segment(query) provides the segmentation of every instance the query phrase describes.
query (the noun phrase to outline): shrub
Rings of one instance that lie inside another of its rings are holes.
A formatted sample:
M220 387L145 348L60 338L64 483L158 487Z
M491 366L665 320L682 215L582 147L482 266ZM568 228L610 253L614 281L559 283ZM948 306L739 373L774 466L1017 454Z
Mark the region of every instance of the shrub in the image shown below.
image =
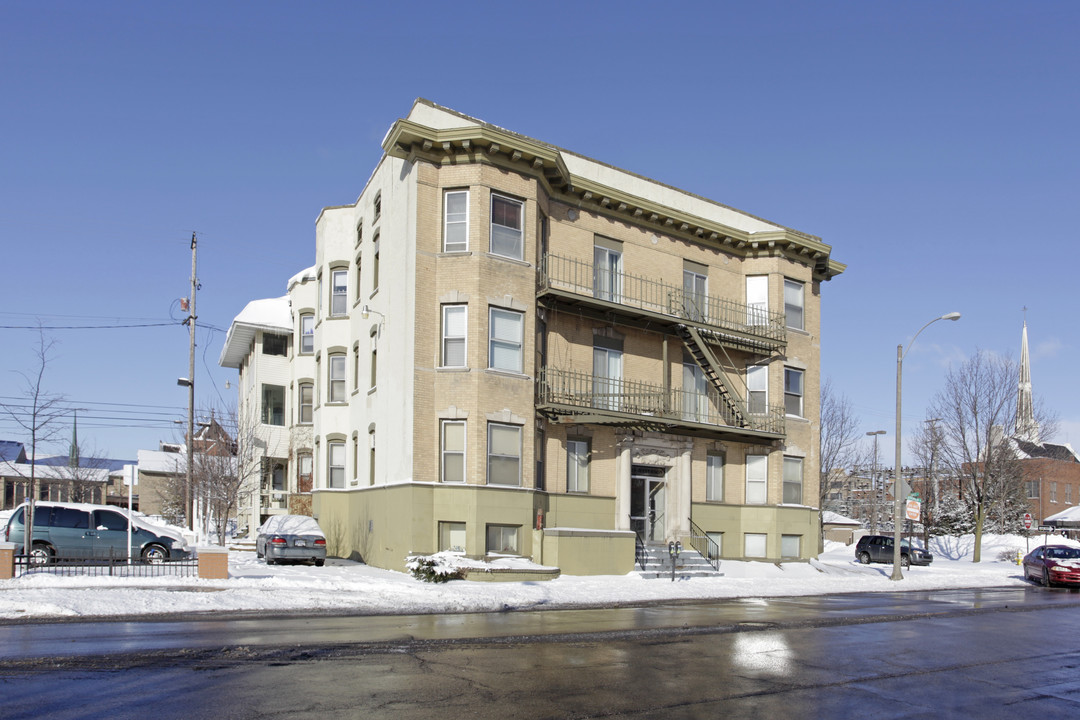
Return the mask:
M442 583L452 580L465 579L465 569L454 565L451 559L442 554L429 556L408 556L406 566L412 576L425 582Z

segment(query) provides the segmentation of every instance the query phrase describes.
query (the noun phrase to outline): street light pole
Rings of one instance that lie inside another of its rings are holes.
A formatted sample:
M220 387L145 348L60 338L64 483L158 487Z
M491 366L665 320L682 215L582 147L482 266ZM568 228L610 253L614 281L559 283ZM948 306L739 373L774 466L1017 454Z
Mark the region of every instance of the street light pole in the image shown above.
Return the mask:
M881 505L884 500L884 492L882 487L882 503L879 503L877 496L878 490L876 476L876 469L878 458L878 436L886 434L884 430L866 432L866 436L873 436L873 459L870 477L870 488L873 514L872 531L876 534L878 525L878 519L880 512Z
M935 322L942 320L957 321L961 316L960 312L951 312L927 322L914 336L905 350L902 344L897 347L896 415L894 471L894 544L893 569L890 580L902 580L901 563L902 516L901 481L901 464L902 448L901 425L902 363L906 354L922 331Z

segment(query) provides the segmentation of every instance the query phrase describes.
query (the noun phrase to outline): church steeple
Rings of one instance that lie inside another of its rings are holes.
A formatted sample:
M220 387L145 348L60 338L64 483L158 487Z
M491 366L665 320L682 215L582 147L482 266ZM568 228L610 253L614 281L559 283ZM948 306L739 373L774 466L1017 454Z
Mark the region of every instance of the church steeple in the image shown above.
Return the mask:
M1034 417L1027 330L1025 318L1023 327L1018 389L1015 438L1038 444L1039 440L1039 427Z

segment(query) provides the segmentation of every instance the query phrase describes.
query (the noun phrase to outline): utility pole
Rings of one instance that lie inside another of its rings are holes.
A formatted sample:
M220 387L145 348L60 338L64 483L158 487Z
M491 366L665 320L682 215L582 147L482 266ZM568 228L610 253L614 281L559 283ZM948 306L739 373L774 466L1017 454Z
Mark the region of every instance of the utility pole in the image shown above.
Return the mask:
M189 364L188 387L188 424L186 450L185 518L188 529L194 530L193 515L193 494L192 479L194 428L195 376L195 363L196 293L198 284L196 274L197 252L197 235L193 231L191 242L191 289L189 309L189 315L186 322L189 326Z

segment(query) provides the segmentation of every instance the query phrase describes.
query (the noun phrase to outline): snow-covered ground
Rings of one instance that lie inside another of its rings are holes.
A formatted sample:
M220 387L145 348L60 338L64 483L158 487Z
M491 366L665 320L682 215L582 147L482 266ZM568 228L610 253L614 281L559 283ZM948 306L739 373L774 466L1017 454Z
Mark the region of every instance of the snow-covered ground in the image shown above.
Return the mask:
M296 566L268 566L251 551L231 552L228 581L166 578L60 577L42 573L0 582L0 619L61 618L242 611L303 612L350 614L387 614L473 612L609 605L658 601L808 595L835 593L1025 585L1020 565L1001 559L1005 553L1027 552L1028 543L1022 536L984 536L982 563L972 563L973 537L939 538L930 546L936 557L931 567L911 567L901 582L890 581L891 565L863 566L854 561L853 547L830 543L819 559L806 563L721 562L722 578L644 579L633 573L625 576L564 576L552 581L518 582L453 581L443 584L426 584L407 575L331 558L324 567ZM1041 535L1030 540L1032 550L1043 542ZM1053 536L1049 541L1079 545Z

